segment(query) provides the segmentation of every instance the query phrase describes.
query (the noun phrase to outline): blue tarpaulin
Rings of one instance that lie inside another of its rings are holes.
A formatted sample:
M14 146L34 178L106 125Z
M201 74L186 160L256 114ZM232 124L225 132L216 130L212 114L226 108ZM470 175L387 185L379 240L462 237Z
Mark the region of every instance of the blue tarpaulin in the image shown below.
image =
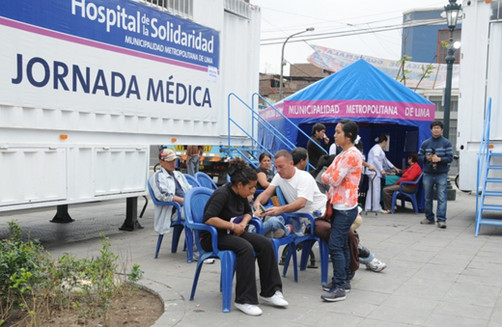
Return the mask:
M387 133L390 137L390 150L388 154L390 160L401 166L400 159L406 157L406 152L416 152L423 141L431 136L430 127L430 122L434 120L435 105L410 89L387 75L364 60L361 59L340 71L331 75L284 99L273 105L285 115L287 119L277 114L270 108L262 109L261 114L290 141L297 146L305 146L308 139L289 123L288 119L295 125L301 128L307 135L311 135L311 128L314 123L324 123L327 127L327 134L333 142L334 129L337 122L343 119L351 119L357 122L361 129L360 134L364 143L366 152L373 146L375 138L381 133ZM263 127L259 127L258 134L259 138L266 147L275 151L286 147L278 139Z
M321 123L326 124L326 135L333 141L334 130L337 122L343 119L352 119L358 123L365 154L375 144L375 140L382 132L389 136L389 149L386 153L387 157L398 167L406 168L406 161L408 153L417 152L421 143L431 136L430 122L434 120L435 108L434 104L384 73L361 58L349 66L293 94L274 105L286 118L276 113L271 107L261 110L260 114L290 141L297 146L306 146L307 138L295 128L292 124L296 125L308 135L311 135L312 124ZM262 126L258 130L258 138L263 145L274 152L287 147L280 141L278 137Z

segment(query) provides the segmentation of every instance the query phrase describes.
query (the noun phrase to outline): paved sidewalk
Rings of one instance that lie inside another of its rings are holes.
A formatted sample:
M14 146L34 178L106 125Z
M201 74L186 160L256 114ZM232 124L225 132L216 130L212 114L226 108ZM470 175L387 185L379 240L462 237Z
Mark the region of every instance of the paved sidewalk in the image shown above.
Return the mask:
M259 317L249 317L233 308L231 313L223 314L221 310L221 295L219 291L219 262L203 267L194 302L189 299L195 265L186 263L186 254L181 250L174 254L170 253L170 234L166 235L158 259L153 258L157 235L153 230L153 208L150 204L141 223L144 228L133 232L118 231L125 216L125 200L70 206L69 212L76 222L62 225L49 223L56 209L26 212L0 213L0 237L4 236L8 220L15 219L24 230L40 240L56 258L66 251L79 257L97 255L100 248L99 234L102 230L110 239L113 251L119 255L124 264L138 263L145 273L143 283L162 297L165 303L165 313L154 326L257 326L325 326L329 325L348 326L500 326L502 321L502 228L482 226L480 236L474 238L474 218L475 196L458 191L456 200L448 203L448 229L442 230L433 225L420 225L423 214L415 215L409 207L392 215L363 214L363 224L359 229L362 244L370 249L389 266L381 273L370 272L362 267L356 274L346 301L327 303L321 301L320 270L315 268L299 272L299 283L294 283L291 269L283 280L284 295L290 304L288 309L279 309L261 304L264 314Z

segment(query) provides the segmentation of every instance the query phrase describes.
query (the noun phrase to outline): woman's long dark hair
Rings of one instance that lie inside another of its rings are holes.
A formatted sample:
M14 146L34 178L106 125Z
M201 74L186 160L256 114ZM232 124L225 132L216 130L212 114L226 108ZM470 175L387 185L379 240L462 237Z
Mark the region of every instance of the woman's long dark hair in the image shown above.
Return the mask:
M272 156L268 153L266 152L264 152L260 154L259 159L260 164L264 158L267 157L271 159L272 161Z
M253 168L248 165L246 161L240 158L235 158L229 161L229 167L227 172L230 177L231 183L233 185L237 185L240 181L244 185L250 184L250 181L257 181L257 172Z

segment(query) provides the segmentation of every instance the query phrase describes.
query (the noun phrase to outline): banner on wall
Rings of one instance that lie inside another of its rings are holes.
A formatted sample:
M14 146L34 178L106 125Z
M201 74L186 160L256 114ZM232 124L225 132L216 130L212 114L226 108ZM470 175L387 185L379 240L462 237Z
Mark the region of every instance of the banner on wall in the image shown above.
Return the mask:
M17 105L33 105L51 108L67 107L109 111L114 110L163 116L204 119L214 115L212 108L216 107L219 70L220 36L218 31L129 0L69 0L61 1L39 0L0 1L0 72L1 103Z

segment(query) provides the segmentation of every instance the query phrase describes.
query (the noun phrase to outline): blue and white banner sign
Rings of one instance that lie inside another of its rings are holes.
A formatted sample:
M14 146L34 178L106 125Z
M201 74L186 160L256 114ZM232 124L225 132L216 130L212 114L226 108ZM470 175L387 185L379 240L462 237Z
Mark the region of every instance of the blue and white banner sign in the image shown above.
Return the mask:
M5 18L73 36L155 55L174 60L196 69L198 65L207 69L208 66L219 68L219 33L212 29L165 13L133 1L115 0L67 0L63 1L39 0L18 0L14 1L0 1L0 16Z
M213 29L173 16L149 6L130 0L17 0L13 1L0 1L0 92L0 105L31 107L100 113L119 113L140 117L158 117L169 119L216 121L221 99L219 72L220 33Z

